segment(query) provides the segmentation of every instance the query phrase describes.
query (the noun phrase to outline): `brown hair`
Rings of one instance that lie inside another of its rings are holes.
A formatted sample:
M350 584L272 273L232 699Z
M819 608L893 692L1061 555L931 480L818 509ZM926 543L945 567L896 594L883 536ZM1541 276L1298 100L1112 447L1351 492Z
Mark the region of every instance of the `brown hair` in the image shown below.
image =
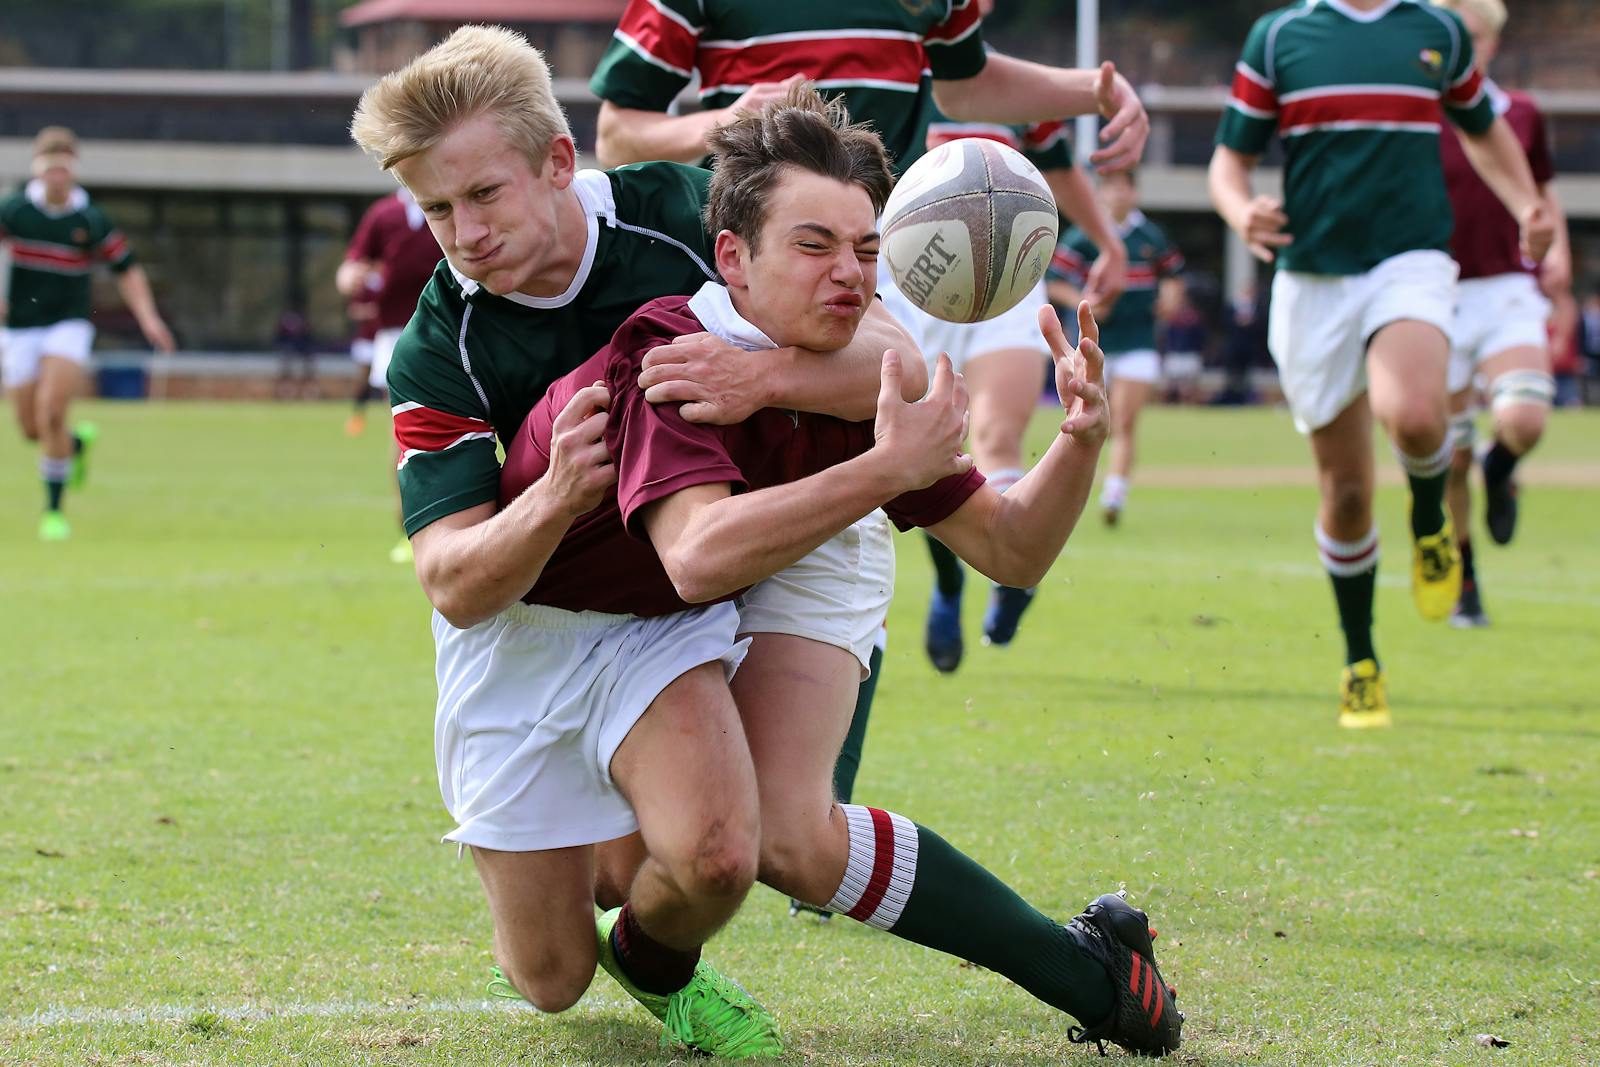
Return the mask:
M881 139L868 125L852 123L841 98L825 102L811 83L794 86L783 101L770 103L758 114L745 113L708 133L706 140L715 163L708 201L704 213L708 231L714 234L727 229L746 242L754 254L770 194L785 167L793 167L861 187L869 194L875 214L881 213L894 181Z
M548 67L542 55L523 36L500 27L469 25L461 28L398 71L386 75L363 94L351 121L351 137L385 169L432 147L459 123L483 115L491 115L506 138L535 164L542 162L556 136L571 136L565 115L554 97Z
M71 129L63 126L48 126L39 130L34 139L33 146L33 155L37 157L49 155L70 155L76 157L79 151L77 137Z

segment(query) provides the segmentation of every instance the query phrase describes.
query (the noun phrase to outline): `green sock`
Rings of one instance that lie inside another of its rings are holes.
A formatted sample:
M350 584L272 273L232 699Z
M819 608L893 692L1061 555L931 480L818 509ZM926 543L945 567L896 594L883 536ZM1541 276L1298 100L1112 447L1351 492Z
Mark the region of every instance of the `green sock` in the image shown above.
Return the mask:
M845 880L828 907L913 942L968 960L1005 976L1041 1000L1091 1026L1109 1017L1116 1002L1111 976L1080 944L1082 935L1042 914L987 870L945 842L938 834L899 815L854 804L842 806L850 829L851 850Z
M853 785L859 769L871 709L883 661L883 650L875 645L869 659L870 675L860 685L852 720L834 769L834 790L836 799L841 803L848 803L853 793Z
M1364 536L1353 541L1341 542L1326 534L1319 526L1314 531L1321 561L1328 572L1335 596L1340 623L1347 645L1346 664L1352 664L1366 658L1376 659L1372 636L1376 570L1378 559L1378 533L1375 525Z
M1444 496L1453 450L1453 443L1447 433L1442 445L1434 454L1427 456L1412 456L1403 452L1399 453L1401 464L1407 475L1412 497L1410 522L1414 539L1438 533L1445 524Z
M964 565L951 549L931 536L924 534L936 573L936 585L940 594L948 598L960 596L964 584L965 572Z

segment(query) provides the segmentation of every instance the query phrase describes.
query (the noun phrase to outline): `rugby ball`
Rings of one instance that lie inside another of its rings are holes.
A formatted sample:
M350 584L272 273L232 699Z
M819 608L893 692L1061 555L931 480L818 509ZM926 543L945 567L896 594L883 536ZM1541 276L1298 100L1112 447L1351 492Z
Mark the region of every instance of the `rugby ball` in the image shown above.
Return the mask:
M992 318L1014 307L1038 285L1051 259L1059 230L1055 201L1040 171L1018 151L989 138L967 137L944 143L919 159L902 175L886 204L880 233L882 255L897 288L916 306L945 322L968 323Z

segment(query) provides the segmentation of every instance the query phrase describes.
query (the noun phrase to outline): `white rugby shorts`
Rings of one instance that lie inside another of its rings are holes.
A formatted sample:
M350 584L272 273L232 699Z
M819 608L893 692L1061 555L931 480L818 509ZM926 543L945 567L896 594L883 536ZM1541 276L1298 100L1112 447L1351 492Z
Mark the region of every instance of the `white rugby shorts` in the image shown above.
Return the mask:
M1141 349L1106 354L1105 375L1111 386L1121 380L1154 384L1162 380L1161 356L1154 349Z
M68 319L43 327L4 329L0 338L0 383L5 388L19 388L38 380L41 357L52 356L65 358L81 366L87 366L95 332L91 322L83 319Z
M379 330L374 339L368 382L374 388L387 391L387 369L398 341L403 332L403 328Z
M533 851L595 843L632 833L638 826L633 810L610 776L610 763L617 749L657 696L674 680L700 664L720 662L730 679L748 644L737 639L738 613L730 602L652 618L564 610L518 603L491 619L467 629L455 629L436 612L433 617L438 691L435 731L436 764L442 799L456 825L444 840L502 851Z
M793 565L752 587L739 600L739 634L778 633L804 637L849 651L861 663L863 679L869 674L872 649L884 626L894 586L895 554L889 523L883 511L877 509Z
M1048 303L1043 281L1015 307L992 319L966 324L945 322L919 309L894 286L892 277L885 266L879 270L879 294L888 308L919 344L931 379L939 354L948 352L955 371L961 372L970 360L990 352L1018 348L1039 351L1043 360L1049 351L1038 327L1037 316L1039 307Z
M1327 425L1367 389L1366 349L1369 341L1382 327L1401 320L1421 321L1435 326L1449 337L1454 313L1457 265L1446 253L1435 250L1414 250L1386 259L1365 273L1352 275L1323 275L1281 270L1274 276L1267 339L1296 427L1305 434Z
M1470 386L1477 367L1488 358L1517 347L1532 347L1543 351L1548 348L1547 322L1551 308L1533 275L1519 272L1460 281L1458 288L1458 299L1451 334L1452 346L1448 379L1450 392L1454 394Z
M374 363L375 354L375 340L366 338L356 338L351 341L350 353L352 360L358 364L369 367Z

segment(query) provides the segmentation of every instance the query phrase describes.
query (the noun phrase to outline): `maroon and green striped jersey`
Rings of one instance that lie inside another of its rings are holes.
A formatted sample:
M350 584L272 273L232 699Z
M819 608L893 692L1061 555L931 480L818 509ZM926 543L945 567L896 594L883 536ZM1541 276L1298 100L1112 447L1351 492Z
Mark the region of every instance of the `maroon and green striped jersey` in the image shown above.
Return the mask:
M569 290L556 297L495 296L441 262L422 293L416 311L397 344L387 375L400 458L398 475L404 524L408 536L450 514L498 499L500 465L495 440L509 441L550 385L606 345L618 327L641 306L662 295L693 294L706 280L715 280L713 244L701 220L710 173L694 167L659 162L577 174L574 185L588 219L587 250Z
M1448 250L1453 220L1440 163L1441 112L1468 134L1485 132L1495 118L1475 64L1471 41L1457 14L1417 0L1391 0L1367 12L1340 0L1312 0L1264 15L1254 24L1235 70L1232 93L1218 130L1217 143L1249 156L1261 155L1276 132L1285 148L1285 208L1294 242L1279 253L1279 265L1291 270L1327 274L1360 274L1386 258L1415 249Z
M1155 348L1155 311L1159 280L1179 274L1184 264L1183 256L1161 228L1135 208L1117 227L1127 249L1128 259L1125 290L1107 317L1099 322L1101 349L1109 356ZM1081 290L1099 250L1083 230L1075 226L1061 237L1046 277L1063 280Z
M1071 169L1074 164L1069 124L1064 120L1018 125L1011 125L949 119L935 107L927 129L925 147L929 150L951 141L969 137L987 138L1004 144L1020 152L1042 172L1054 169Z
M853 120L873 124L897 169L903 169L924 153L925 128L932 114L932 79L953 80L976 76L986 63L977 0L729 0L629 0L613 39L589 83L598 96L624 108L664 112L696 73L700 76L700 99L708 109L729 106L754 83L780 81L798 72L809 77L826 96L843 96Z
M74 188L66 206L57 208L45 203L42 182L35 180L0 203L0 241L10 246L12 260L6 326L19 329L48 326L65 320L90 318L90 278L96 263L106 263L119 274L133 264L133 256L125 238L81 188Z

